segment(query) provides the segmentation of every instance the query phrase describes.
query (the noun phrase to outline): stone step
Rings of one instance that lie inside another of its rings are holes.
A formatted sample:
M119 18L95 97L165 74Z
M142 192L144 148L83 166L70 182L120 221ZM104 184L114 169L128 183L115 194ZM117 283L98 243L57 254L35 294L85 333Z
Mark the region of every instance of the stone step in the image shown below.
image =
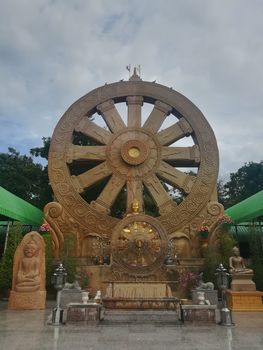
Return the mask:
M106 310L104 320L105 323L160 323L165 324L169 323L174 324L181 324L178 314L174 311L166 310L123 310L125 309L119 310Z

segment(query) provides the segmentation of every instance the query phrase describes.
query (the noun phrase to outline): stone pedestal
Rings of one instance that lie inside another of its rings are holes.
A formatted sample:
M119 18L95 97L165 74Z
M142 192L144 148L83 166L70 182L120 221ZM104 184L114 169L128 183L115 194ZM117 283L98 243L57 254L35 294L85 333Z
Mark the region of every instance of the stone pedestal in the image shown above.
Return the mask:
M61 292L61 300L60 304L62 308L64 308L70 303L82 303L82 294L81 290L75 289L63 289Z
M252 280L253 275L252 273L250 274L232 274L231 290L234 291L256 291L256 287L254 282Z
M98 324L104 317L104 309L102 305L94 303L85 304L71 303L69 303L67 308L66 317L66 323L73 323L94 324Z
M26 292L22 293L22 292L11 291L10 294L8 305L8 309L17 310L28 310L45 309L46 297L46 291Z
M236 291L228 290L227 292L227 296L228 304L229 308L234 311L263 311L263 292L255 291Z
M209 323L214 323L216 322L215 315L216 305L182 305L181 307L182 309L184 321L198 324Z

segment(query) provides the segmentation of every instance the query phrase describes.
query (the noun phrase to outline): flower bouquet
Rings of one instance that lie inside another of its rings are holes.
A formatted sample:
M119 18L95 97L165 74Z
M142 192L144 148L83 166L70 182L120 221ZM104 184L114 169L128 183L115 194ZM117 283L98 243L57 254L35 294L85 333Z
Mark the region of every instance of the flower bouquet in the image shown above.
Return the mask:
M218 225L223 225L225 224L229 225L233 223L233 222L230 216L226 215L224 215L220 217L219 218L217 222Z
M50 230L50 225L48 223L44 223L40 226L39 231L42 232L49 232Z
M186 272L181 273L178 279L179 286L186 291L186 292L189 297L190 292L198 285L198 282L199 278L197 273L189 271L184 271Z

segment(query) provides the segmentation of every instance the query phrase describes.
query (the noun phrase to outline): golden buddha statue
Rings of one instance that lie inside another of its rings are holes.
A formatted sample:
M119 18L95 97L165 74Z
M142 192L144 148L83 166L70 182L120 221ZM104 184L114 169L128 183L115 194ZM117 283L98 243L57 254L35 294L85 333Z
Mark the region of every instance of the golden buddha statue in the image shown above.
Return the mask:
M126 215L126 217L128 217L132 215L138 215L140 210L140 205L139 201L135 198L135 200L134 198L131 204L131 212Z
M139 206L139 201L136 199L134 199L131 206L132 210L132 214L139 214L140 204Z

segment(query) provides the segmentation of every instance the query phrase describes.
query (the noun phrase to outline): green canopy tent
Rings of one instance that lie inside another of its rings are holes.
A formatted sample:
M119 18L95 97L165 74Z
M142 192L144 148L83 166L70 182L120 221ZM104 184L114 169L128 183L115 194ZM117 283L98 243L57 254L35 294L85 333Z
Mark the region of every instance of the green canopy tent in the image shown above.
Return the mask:
M34 226L38 226L42 224L43 218L43 212L31 204L13 194L2 187L0 187L0 214L8 218L18 221L22 223L29 224Z
M225 211L227 215L229 215L232 219L235 225L236 224L243 223L248 221L252 221L262 216L263 216L263 190L250 197L231 207Z
M0 186L0 218L8 221L0 221L0 253L6 249L7 237L8 237L10 221L18 221L24 224L34 226L38 226L42 224L43 218L43 212L31 204L11 193Z
M262 220L259 219L263 217L263 190L254 195L231 207L225 211L227 215L229 215L233 221L233 225L231 226L230 231L239 244L240 249L243 257L247 258L250 254L249 249L249 245L251 234L256 233L260 234L262 238L262 245L263 243L263 231Z

